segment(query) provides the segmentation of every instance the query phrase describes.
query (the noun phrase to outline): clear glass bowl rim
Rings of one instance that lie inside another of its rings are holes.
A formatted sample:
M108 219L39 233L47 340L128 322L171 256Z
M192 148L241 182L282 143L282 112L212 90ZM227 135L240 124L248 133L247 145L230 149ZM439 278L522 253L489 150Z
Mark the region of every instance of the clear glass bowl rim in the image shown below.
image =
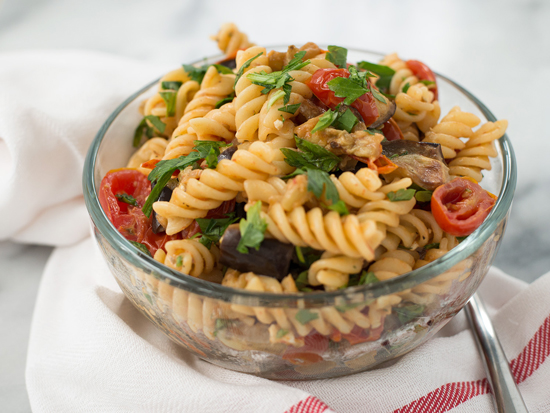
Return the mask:
M479 228L451 251L435 261L423 267L397 277L374 284L352 287L346 289L330 292L301 293L287 294L262 293L239 290L186 275L166 267L133 247L116 229L108 219L100 205L95 185L94 171L99 148L108 129L120 113L132 102L157 83L160 78L146 85L126 99L107 119L98 132L90 147L85 160L83 175L83 189L86 206L94 224L116 252L133 265L158 277L169 280L170 284L192 293L203 296L244 305L275 307L285 306L305 308L326 305L334 305L392 294L413 287L439 275L474 253L491 235L506 216L511 206L517 180L517 170L513 148L507 134L497 141L502 152L503 160L503 183L495 205L487 218ZM489 121L497 120L491 111L469 91L450 79L436 72L437 77L444 79L461 92L478 108ZM353 52L384 56L379 53L359 49L347 48ZM218 61L224 59L224 55L211 56L207 61ZM192 64L204 64L204 58Z

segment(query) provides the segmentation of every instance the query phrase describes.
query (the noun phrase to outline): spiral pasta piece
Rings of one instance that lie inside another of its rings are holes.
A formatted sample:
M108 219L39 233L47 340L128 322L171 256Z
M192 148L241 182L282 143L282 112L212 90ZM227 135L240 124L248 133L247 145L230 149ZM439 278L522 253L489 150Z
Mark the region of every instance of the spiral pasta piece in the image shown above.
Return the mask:
M267 233L282 242L289 243L299 246L308 246L320 250L325 250L335 254L339 254L354 258L363 258L370 261L374 258L374 250L379 244L385 235L383 227L379 227L374 221L370 220L359 221L356 215L347 215L341 218L337 212L332 211L324 215L320 208L314 208L306 212L303 207L296 208L290 212L286 212L282 206L278 203L271 206L267 213L261 214L268 224Z
M494 142L505 134L508 122L505 120L500 120L495 122L487 122L476 131L473 134L466 143L465 146L449 164L449 172L451 176L465 176L470 177L479 182L483 179L482 170L491 170L491 165L489 157L496 157L497 153Z
M254 45L254 44L249 41L247 35L239 30L237 26L233 23L226 23L221 26L219 31L215 36L211 36L212 40L216 41L219 48L226 56L232 56L239 50L246 49Z
M158 256L157 259L163 258L163 263L169 267L197 278L203 278L211 273L217 266L219 255L219 249L213 244L210 250L196 240L184 239L186 240L178 240L168 241L165 245L166 253L165 257Z
M245 180L244 186L249 205L259 201L266 205L271 205L279 202L285 211L291 211L295 208L303 205L312 200L312 194L307 189L307 175L299 175L286 182L277 177L271 177L266 180Z
M173 192L169 202L156 202L152 205L156 213L168 221L166 231L169 235L177 233L189 225L193 219L205 217L209 210L219 207L222 202L234 199L240 191L244 191L244 180L249 179L266 180L269 176L280 175L280 169L272 164L276 152L281 152L262 142L255 142L246 150L240 149L235 152L231 160L224 159L219 162L215 169L195 170L200 176L181 181L177 188Z
M344 255L336 255L325 252L320 259L313 263L308 270L308 283L314 286L323 285L327 291L333 291L338 289L347 285L349 281L349 274L354 274L360 272L363 264L363 259L359 258L351 258Z
M349 172L344 172L337 179L333 174L330 177L338 191L340 199L349 206L353 208L360 208L370 201L381 200L385 198L385 194L377 191L381 188L382 183L377 173L367 168L363 168L355 173Z
M441 145L442 152L445 159L451 159L456 157L457 151L465 149L465 143L459 138L469 138L473 136L472 128L478 125L480 122L479 118L472 113L463 112L457 105L436 125L429 130L426 134L423 142L437 143Z
M211 110L206 116L190 120L190 131L194 132L198 140L223 141L229 142L234 139L236 130L235 119L235 112L233 103L224 104L221 108Z
M165 152L167 145L167 140L163 138L157 137L158 138L153 138L145 142L131 157L127 165L128 168L140 168L141 164L150 160L157 159L161 159Z
M393 251L389 251L381 255L377 261L370 265L369 270L373 272L378 279L382 281L393 278L411 271L415 265L416 259L418 258L418 254L411 251L403 250L395 250Z

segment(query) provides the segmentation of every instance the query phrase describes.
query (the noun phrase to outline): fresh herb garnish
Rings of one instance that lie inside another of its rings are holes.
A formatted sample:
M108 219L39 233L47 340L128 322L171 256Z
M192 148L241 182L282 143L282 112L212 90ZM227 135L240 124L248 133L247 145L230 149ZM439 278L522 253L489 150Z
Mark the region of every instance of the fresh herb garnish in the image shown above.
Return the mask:
M197 218L196 221L200 228L202 234L199 242L205 246L209 249L213 243L217 244L227 228L230 225L237 221L239 219L234 217L234 213L228 213L226 218L213 219L201 218Z
M299 168L309 167L312 168L317 168L326 172L332 171L340 161L339 157L321 146L295 136L295 139L297 148L300 152L287 148L280 148L286 158L285 161L290 165Z
M294 58L280 71L276 71L271 73L267 73L263 71L259 73L251 73L247 75L247 78L254 84L265 87L260 93L267 94L272 90L281 88L283 93L284 94L277 94L278 98L274 99L272 97L272 104L279 98L284 96L283 102L286 106L290 99L290 95L292 87L289 83L294 80L289 72L300 69L309 64L309 60L302 62L302 58L307 54L304 50L295 54Z
M162 122L158 116L150 115L144 117L145 119L150 121L153 126L161 133L164 133L166 126L166 124Z
M354 126L358 123L358 119L348 107L342 114L337 117L332 126L337 129L344 130L348 132L351 132Z
M167 115L167 117L171 117L175 115L176 101L177 93L174 91L169 90L171 91L163 91L159 92L160 95L164 101L166 105Z
M456 237L457 241L460 243L464 241L467 237L468 236L463 236L461 237Z
M338 312L343 313L344 313L349 310L353 309L361 305L363 303L347 303L349 304L339 305L335 306L335 308Z
M229 327L234 325L237 321L235 320L223 319L217 318L219 319L216 319L215 327L213 332L213 336L217 336L218 332Z
M408 89L409 91L410 85L408 82L403 86L402 91L403 93L407 93Z
M119 193L121 194L116 194L115 197L120 201L133 206L138 206L136 199L132 196L129 195L125 193Z
M181 268L183 264L183 257L180 255L179 254L176 260L176 266L177 268Z
M149 126L146 118L143 118L137 127L134 134L133 145L136 149L139 145L141 141L143 135L146 135L147 139L153 138L154 134L154 129L150 127Z
M157 201L163 188L164 188L170 179L174 171L184 169L189 166L202 159L200 154L197 152L192 152L186 156L181 156L177 158L158 162L153 170L149 173L148 178L151 182L156 181L155 185L142 208L143 213L148 217L149 217L152 211L152 204Z
M242 75L243 75L244 71L245 70L250 66L252 62L263 54L263 52L260 52L259 54L253 57L248 60L241 66L236 75L234 86L235 88L235 86Z
M217 102L215 106L215 109L218 109L224 105L232 102L235 96L235 95L234 91L231 95Z
M218 141L203 141L195 140L194 143L194 148L199 154L201 159L204 159L208 168L213 169L217 167L218 161L218 157L220 154L220 147L226 147L232 145L227 143Z
M183 68L191 80L195 81L201 84L209 66L210 65L204 65L200 67L196 67L192 65L184 64L183 63Z
M284 329L279 329L276 334L276 338L279 339L283 337L289 333L289 331Z
M297 287L299 291L306 292L312 291L311 288L307 287L308 283L308 271L306 270L299 274L295 281L296 287Z
M392 202L407 201L411 199L412 199L415 194L416 191L413 189L400 189L396 192L389 192L387 195L390 201Z
M342 104L351 105L355 100L369 91L366 79L368 72L358 72L356 68L351 65L349 69L350 75L348 78L344 77L337 77L329 81L327 84L330 90L333 91L336 97L345 98Z
M363 285L376 283L380 282L380 281L373 272L368 271L370 272L363 271L359 280L358 285Z
M432 244L428 244L423 247L424 250L434 249L438 249L440 245L440 243L430 243Z
M163 81L161 84L162 89L167 90L171 90L178 91L180 87L181 87L183 83L180 81Z
M278 109L279 111L289 113L294 115L301 105L301 103L297 103L299 104L287 105L282 107Z
M411 304L406 306L398 307L393 307L392 311L395 313L402 324L405 324L418 317L421 316L424 310L425 306L418 304Z
M239 226L241 237L236 249L243 254L248 254L248 246L259 250L260 245L264 239L264 234L267 228L267 224L260 214L262 205L261 201L258 201L247 210L247 218L241 219Z
M211 65L214 66L220 74L233 74L233 71L229 68L223 65L219 64L215 64Z
M345 48L339 46L335 46L331 45L332 46L328 46L328 52L326 55L326 59L340 68L346 68L347 64L347 56L348 50Z
M301 309L295 314L295 319L301 323L303 325L304 325L311 321L319 318L319 315L316 313L306 309Z
M283 90L279 90L275 92L268 101L267 106L267 110L269 110L274 103L279 99L284 97L285 96L285 92Z
M380 65L364 61L360 61L362 62L358 62L358 66L363 69L374 73L379 76L378 80L376 82L376 86L382 91L387 93L393 76L396 72L388 66Z
M130 241L131 244L146 255L151 256L151 254L148 249L147 246L141 243L134 241Z
M420 83L425 85L427 86L434 85L435 83L434 81L426 80L421 80Z
M415 196L416 200L420 202L430 202L432 197L433 192L431 191L420 190L422 191L416 191Z
M311 132L312 134L316 132L324 129L328 127L334 122L335 122L338 117L339 113L336 109L335 111L329 109L319 117L318 121L315 126L312 130Z

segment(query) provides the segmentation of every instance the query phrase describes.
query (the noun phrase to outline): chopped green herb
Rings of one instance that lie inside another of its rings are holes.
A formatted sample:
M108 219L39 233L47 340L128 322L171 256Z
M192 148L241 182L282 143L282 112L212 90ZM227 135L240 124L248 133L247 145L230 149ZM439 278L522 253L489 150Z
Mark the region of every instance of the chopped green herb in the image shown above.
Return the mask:
M224 105L232 102L235 96L235 95L234 91L231 95L217 102L215 106L215 109L218 109Z
M238 220L238 218L234 218L234 213L229 213L226 218L213 219L201 218L197 218L196 221L200 228L202 235L200 239L200 243L210 249L212 243L218 244L220 240L228 226L232 224Z
M179 255L176 260L176 266L177 268L181 268L183 264L183 259L181 255Z
M177 93L174 91L161 91L159 93L166 105L167 115L167 117L171 117L175 115Z
M186 156L181 156L177 158L169 160L165 160L158 162L153 170L149 173L148 178L151 182L156 181L156 185L152 190L142 208L143 213L148 217L149 217L152 211L152 205L159 197L162 190L166 185L172 176L172 173L178 169L180 170L192 165L201 159L200 153L192 152Z
M375 89L371 88L370 90L374 98L380 102L386 104L387 102L383 95Z
M134 134L133 145L135 148L139 147L141 140L144 134L149 139L153 137L154 135L154 129L148 126L147 119L144 117L136 129Z
M432 244L428 244L423 247L425 250L434 249L438 249L440 245L440 243L430 243Z
M349 214L349 210L348 210L346 205L343 200L338 200L337 202L327 206L328 209L338 212L341 215L347 215Z
M408 89L409 91L410 84L408 82L403 86L402 91L403 93L407 93Z
M332 201L332 205L339 201L339 197L338 192L328 173L318 169L307 168L308 184L308 191L312 192L319 200L324 194L325 199Z
M184 70L190 78L192 80L197 82L201 84L204 77L209 66L208 65L204 65L200 67L196 67L191 65L184 64L182 65Z
M345 312L355 308L361 305L363 303L349 303L347 304L335 306L336 310L341 313L345 313Z
M427 191L421 190L423 191L418 191L415 193L415 197L417 201L422 202L430 202L432 197L433 192L431 191Z
M260 52L259 54L253 57L248 60L241 66L236 75L236 78L234 84L234 88L235 86L242 75L243 75L244 71L245 70L249 67L252 62L263 54L263 52Z
M220 74L233 74L233 71L229 68L223 65L219 64L214 64L211 66L213 66L217 69Z
M392 311L396 314L402 324L405 324L418 317L421 316L424 310L425 306L418 304L411 304L406 306L398 307L393 307Z
M349 108L337 118L333 125L336 128L342 130L346 130L347 132L351 132L354 126L358 123L358 119Z
M162 89L167 90L171 90L178 91L182 84L182 82L180 81L163 81L161 84Z
M355 80L351 77L350 78L340 77L336 77L328 82L327 84L330 90L334 92L335 96L338 97L345 98L343 104L347 105L351 105L355 100L369 91L369 90L360 83Z
M324 129L330 126L337 118L339 113L330 109L320 116L318 121L315 126L311 132L312 134L316 132Z
M380 65L364 61L360 61L362 62L358 62L358 66L363 69L374 73L379 76L378 80L376 81L376 85L381 91L386 92L388 91L392 78L395 73L395 71L388 66Z
M300 152L287 148L282 148L281 150L286 157L285 161L290 165L299 168L307 167L320 169L326 172L332 171L340 161L339 157L319 145L310 142L295 136L295 139L297 148Z
M146 298L151 305L153 305L153 301L150 295L146 293L144 293L145 298Z
M435 82L434 81L426 80L421 80L420 83L426 85L426 86L435 85Z
M456 237L457 241L460 243L464 241L467 237L468 236L463 236L461 237Z
M301 103L297 103L299 104L287 105L282 107L278 109L280 111L292 114L295 114L298 109L301 105Z
M303 325L304 325L311 321L319 318L319 315L316 313L306 309L301 309L295 314L295 319L301 323Z
M194 148L199 154L201 158L205 160L208 168L213 169L217 167L218 161L218 157L220 154L220 148L230 146L232 145L224 142L216 141L205 141L195 140L194 143Z
M247 212L247 218L240 221L239 226L241 238L237 247L238 251L244 254L248 254L248 246L259 250L260 245L264 239L264 234L267 228L267 224L260 214L262 205L261 201L257 201L254 205L249 208Z
M284 97L285 96L285 92L282 90L278 90L280 91L275 92L271 98L269 100L267 104L267 110L269 110L274 103L279 99Z
M358 285L363 285L377 283L380 281L373 272L369 272L363 271L361 274L360 281L359 279Z
M129 195L125 193L119 193L121 194L116 194L115 197L120 201L133 206L138 206L136 199L132 196Z
M337 66L341 68L346 68L347 64L347 56L348 50L345 48L331 45L327 47L329 51L326 55L326 60L331 62Z
M166 124L162 122L158 116L150 115L144 117L146 119L151 122L151 123L160 133L164 133L166 126Z
M301 272L298 276L295 281L296 287L301 291L305 291L303 290L308 284L308 270Z
M416 191L413 189L400 189L396 192L389 192L387 195L390 201L393 202L406 201L412 199L415 194Z
M216 318L215 328L213 334L215 336L217 336L218 332L229 327L233 326L236 322L236 320L222 319L218 318L217 320Z
M300 246L296 246L295 249L298 260L302 263L305 264L305 259L304 257Z
M289 331L284 329L279 329L277 333L276 334L276 338L279 339L283 337L289 333Z
M134 241L130 241L131 244L146 255L151 256L151 254L148 249L147 246L141 243Z
M376 129L365 129L365 131L371 135L380 134L384 136L384 134L382 130Z

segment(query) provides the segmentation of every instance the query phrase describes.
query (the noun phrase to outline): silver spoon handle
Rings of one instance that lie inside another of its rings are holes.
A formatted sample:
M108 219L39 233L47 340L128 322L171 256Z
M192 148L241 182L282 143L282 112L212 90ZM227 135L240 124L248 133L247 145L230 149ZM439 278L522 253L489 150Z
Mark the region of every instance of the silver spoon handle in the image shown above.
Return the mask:
M473 331L479 351L483 359L484 365L493 394L496 410L500 413L528 413L528 411L511 372L508 361L502 348L491 321L481 299L475 293L466 305L465 308L466 315Z

